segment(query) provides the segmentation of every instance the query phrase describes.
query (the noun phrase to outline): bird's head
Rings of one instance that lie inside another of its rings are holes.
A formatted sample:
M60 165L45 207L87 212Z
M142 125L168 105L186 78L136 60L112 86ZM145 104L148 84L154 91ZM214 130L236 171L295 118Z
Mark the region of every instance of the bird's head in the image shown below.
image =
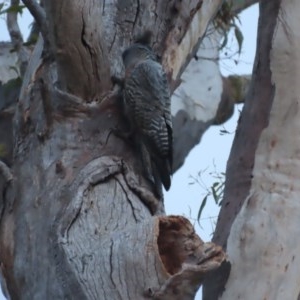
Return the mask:
M139 43L135 43L129 47L122 53L122 57L124 65L126 69L134 67L137 64L145 60L149 59L157 61L157 56L153 51L150 46L141 44Z

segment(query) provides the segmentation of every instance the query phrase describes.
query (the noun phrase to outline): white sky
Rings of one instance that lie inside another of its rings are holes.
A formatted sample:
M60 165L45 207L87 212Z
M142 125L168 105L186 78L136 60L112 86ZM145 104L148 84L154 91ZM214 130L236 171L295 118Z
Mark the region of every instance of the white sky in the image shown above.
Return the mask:
M188 217L195 226L197 232L204 241L209 241L213 232L219 209L212 198L209 198L201 217L201 228L198 224L196 220L201 201L206 193L204 188L197 184L190 185L191 180L189 176L197 176L198 172L206 170L202 177L205 185L209 188L215 180L208 173L212 171L225 172L226 164L235 132L240 107L236 107L234 116L223 125L231 134L220 135L221 126L213 126L203 136L200 144L193 149L187 158L183 167L174 174L170 191L165 194L165 205L167 214L182 215ZM223 59L221 63L221 73L226 76L232 74L248 74L252 73L252 67L255 54L258 13L258 5L254 5L246 10L240 15L241 23L241 27L244 37L242 52L237 66L232 59ZM31 19L28 12L24 12L22 18L20 18L20 27L26 38L28 36ZM0 41L9 40L4 18L0 18ZM229 38L228 46L234 45L234 40L231 34ZM196 297L197 300L201 300L201 295L199 292ZM5 299L0 293L0 300Z

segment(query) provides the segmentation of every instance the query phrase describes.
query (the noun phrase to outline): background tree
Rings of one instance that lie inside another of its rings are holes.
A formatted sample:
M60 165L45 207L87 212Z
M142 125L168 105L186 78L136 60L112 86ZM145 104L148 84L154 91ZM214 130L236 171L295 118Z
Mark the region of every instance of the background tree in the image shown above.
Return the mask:
M251 87L247 96L227 166L225 192L221 210L213 240L226 247L231 265L231 271L223 294L219 299L299 299L299 281L297 255L299 244L295 237L299 217L298 184L298 170L297 166L299 147L297 136L299 119L298 112L298 97L297 84L299 80L298 69L300 39L298 33L300 4L296 1L260 1L260 15L258 33L258 42ZM224 277L229 269L225 267L212 275L205 287L205 299L217 299L224 287Z

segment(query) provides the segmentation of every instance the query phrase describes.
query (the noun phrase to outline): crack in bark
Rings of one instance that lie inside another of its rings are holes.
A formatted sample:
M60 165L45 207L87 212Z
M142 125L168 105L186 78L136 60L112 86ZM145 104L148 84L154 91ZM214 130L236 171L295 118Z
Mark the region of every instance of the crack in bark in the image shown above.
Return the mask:
M120 298L121 300L122 298L122 297L119 291L118 287L115 282L114 283L112 272L113 274L113 248L114 244L113 239L111 239L110 250L109 260L110 266L110 279L112 283L112 284L117 292Z
M85 19L83 13L83 8L81 13L82 19L82 23L81 40L83 45L86 49L89 54L89 56L92 63L93 61L93 56L91 46L90 46L85 38L86 30L86 26ZM95 68L93 62L92 65L92 76L95 76Z
M82 210L83 201L81 201L80 206L76 208L76 210L75 214L74 214L69 222L69 223L65 230L66 237L66 241L68 241L68 238L69 232L71 228L77 219L79 218L81 210ZM84 189L87 190L87 189L88 188ZM70 214L69 217L71 217Z
M140 11L140 0L137 0L137 5L135 17L133 23L133 28L132 30L133 32L136 25Z
M105 12L106 0L103 0L102 9L102 15L105 15Z
M109 48L108 52L110 53L112 49L116 39L117 33L116 31L115 31L112 42Z
M132 213L136 222L138 221L137 217L135 213L135 209L131 200L130 199L126 190L123 186L121 182L116 178L116 180L120 185L122 189L125 194L129 204L132 210ZM126 183L128 184L127 181Z
M88 192L89 188L97 185L118 174L122 173L125 181L130 190L132 190L149 209L153 211L153 215L156 212L158 207L157 200L150 191L137 185L136 180L133 176L129 174L128 168L123 160L117 158L113 159L109 157L109 164L105 163L104 164L100 170L89 172L89 167L81 172L75 180L71 187L66 190L67 195L62 194L62 198L66 198L72 199L72 194L77 195L76 197L78 200L76 207L74 207L74 203L70 203L71 207L69 212L65 211L61 217L61 218L65 219L62 225L63 230L66 234L66 242L68 239L68 234L71 228L78 218L82 209L83 202L83 198L86 192ZM135 208L133 204L130 200L126 189L118 178L116 176L115 179L120 185L126 195L132 210L133 215L137 223L138 219L135 213ZM90 164L99 164L99 162L94 161Z

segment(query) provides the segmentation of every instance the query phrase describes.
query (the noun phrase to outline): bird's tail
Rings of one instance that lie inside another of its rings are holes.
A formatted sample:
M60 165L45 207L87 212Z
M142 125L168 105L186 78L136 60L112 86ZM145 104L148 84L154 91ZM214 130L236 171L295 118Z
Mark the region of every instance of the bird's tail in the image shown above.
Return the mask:
M170 163L167 159L160 159L156 158L154 162L152 159L152 163L154 172L157 172L159 176L160 183L162 183L166 191L167 191L170 189L171 183L171 177L172 171Z

